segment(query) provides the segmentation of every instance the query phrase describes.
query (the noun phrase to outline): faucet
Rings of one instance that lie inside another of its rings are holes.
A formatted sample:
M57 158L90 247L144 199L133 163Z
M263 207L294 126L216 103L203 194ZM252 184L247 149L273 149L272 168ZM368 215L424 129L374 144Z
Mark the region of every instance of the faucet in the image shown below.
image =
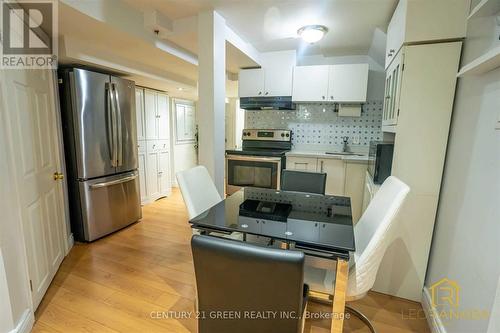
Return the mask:
M342 136L343 144L343 150L342 150L344 153L349 151L348 142L349 138L348 136L344 136L343 138Z

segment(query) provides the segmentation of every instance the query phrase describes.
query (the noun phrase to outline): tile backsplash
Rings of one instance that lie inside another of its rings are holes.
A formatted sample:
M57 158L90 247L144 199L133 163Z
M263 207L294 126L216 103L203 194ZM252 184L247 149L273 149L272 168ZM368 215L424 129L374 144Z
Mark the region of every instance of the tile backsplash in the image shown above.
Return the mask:
M382 139L382 117L383 101L367 101L362 108L361 117L339 117L334 110L334 105L328 104L301 104L297 105L297 110L293 111L264 110L260 111L245 111L245 128L252 129L289 129L293 131L292 142L294 147L300 146L319 145L323 146L328 145L342 145L342 137L349 136L349 145L357 145L361 147L367 147L371 141ZM355 138L359 138L359 143L354 143Z

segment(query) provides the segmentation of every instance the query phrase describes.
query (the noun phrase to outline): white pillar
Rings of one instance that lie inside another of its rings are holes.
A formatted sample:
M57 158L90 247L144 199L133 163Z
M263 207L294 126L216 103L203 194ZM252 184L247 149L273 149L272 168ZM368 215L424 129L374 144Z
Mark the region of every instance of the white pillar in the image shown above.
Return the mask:
M225 20L215 11L210 10L199 13L198 18L198 60L199 64L198 97L199 149L199 163L207 167L221 196L224 194L225 132L225 30Z

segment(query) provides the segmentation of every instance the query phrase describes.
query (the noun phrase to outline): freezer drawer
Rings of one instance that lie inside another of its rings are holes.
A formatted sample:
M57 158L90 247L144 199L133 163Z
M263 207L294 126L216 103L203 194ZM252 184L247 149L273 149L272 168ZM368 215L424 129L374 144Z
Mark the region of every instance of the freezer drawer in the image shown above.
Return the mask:
M140 202L139 180L137 171L136 171L80 182L80 191L84 236L86 241L92 241L120 229L137 221L142 217Z

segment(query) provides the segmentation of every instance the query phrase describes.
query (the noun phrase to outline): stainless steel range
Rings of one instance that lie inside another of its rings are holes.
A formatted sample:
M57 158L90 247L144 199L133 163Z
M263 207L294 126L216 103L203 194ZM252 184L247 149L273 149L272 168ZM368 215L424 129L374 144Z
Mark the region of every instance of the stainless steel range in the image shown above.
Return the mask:
M280 182L281 170L285 168L286 162L285 154L291 149L291 141L292 133L290 130L272 129L244 129L242 136L242 149L234 150L226 150L226 193L229 195L237 191L242 187L255 187L276 189L280 189Z

